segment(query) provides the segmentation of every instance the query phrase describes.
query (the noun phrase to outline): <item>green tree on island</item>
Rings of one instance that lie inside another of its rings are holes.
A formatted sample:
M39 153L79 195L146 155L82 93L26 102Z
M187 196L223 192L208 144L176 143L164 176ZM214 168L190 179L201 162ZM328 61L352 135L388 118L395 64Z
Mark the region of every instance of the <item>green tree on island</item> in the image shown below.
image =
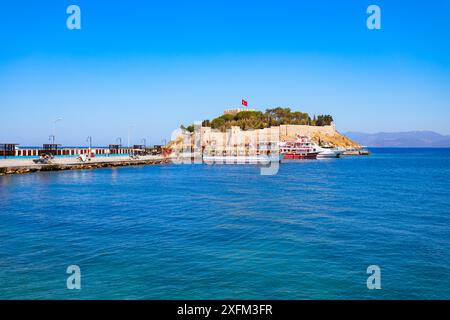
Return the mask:
M322 115L314 116L312 120L308 113L298 112L299 111L292 112L290 108L276 107L278 108L268 109L264 112L258 111L242 111L235 114L224 114L212 120L205 120L202 122L202 126L225 131L233 126L239 126L242 130L259 129L282 125L306 125L321 126L330 125L333 121L333 117L330 115ZM194 126L192 125L186 127L182 125L181 128L190 132L194 132Z

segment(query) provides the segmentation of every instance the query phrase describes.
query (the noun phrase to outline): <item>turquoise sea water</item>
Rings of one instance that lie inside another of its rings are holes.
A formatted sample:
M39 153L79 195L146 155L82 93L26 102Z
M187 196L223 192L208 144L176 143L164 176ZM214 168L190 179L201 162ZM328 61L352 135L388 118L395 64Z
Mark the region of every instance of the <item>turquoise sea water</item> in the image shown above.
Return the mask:
M0 177L0 298L77 299L244 299L450 299L450 149L373 149L371 156L290 163L282 165L276 176L261 176L257 167L247 166L170 165L42 173ZM67 290L66 285L66 267L73 264L81 268L81 290ZM381 269L381 290L367 290L368 265L378 265Z

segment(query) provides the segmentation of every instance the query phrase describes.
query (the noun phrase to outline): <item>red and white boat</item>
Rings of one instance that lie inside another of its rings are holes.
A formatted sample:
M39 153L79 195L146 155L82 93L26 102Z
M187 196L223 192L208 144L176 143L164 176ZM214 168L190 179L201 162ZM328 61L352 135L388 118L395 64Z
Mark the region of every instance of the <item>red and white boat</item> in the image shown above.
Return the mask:
M313 144L309 140L306 136L298 136L296 141L288 141L280 143L280 154L283 154L283 160L312 159L316 159L320 152L315 149Z

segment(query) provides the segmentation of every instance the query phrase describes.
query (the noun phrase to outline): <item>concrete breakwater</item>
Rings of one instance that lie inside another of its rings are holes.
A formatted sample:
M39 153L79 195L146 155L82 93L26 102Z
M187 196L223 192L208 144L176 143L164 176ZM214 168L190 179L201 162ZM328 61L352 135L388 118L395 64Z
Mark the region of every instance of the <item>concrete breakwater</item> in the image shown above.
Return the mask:
M34 162L35 159L4 159L0 160L0 175L20 174L47 171L78 170L83 170L99 168L144 165L151 165L169 163L170 160L161 156L143 156L135 159L125 156L115 156L113 157L96 157L91 159L90 161L82 162L73 158L55 158L49 163L43 164Z

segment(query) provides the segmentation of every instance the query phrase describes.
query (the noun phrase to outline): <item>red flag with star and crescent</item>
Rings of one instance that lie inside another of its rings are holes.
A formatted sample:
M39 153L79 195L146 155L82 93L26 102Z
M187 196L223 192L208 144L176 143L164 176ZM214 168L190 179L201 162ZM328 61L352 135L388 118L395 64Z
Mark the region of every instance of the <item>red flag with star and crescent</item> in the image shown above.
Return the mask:
M246 107L248 107L248 102L246 100L242 99L241 104Z

